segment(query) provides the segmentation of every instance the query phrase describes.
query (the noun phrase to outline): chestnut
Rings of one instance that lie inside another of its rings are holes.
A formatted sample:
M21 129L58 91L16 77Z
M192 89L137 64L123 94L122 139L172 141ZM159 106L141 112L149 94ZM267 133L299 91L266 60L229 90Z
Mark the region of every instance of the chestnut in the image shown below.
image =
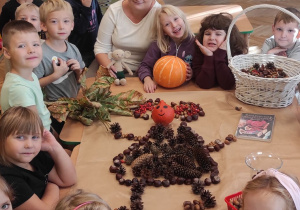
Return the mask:
M109 171L112 173L117 173L118 169L119 168L114 165L112 165L111 167L110 165Z
M170 181L167 179L166 179L162 181L162 185L165 187L169 187L170 185Z

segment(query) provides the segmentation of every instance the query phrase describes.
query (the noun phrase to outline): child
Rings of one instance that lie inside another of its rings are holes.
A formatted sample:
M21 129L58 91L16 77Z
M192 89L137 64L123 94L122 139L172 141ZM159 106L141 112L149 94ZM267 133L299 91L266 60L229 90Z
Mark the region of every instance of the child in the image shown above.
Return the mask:
M39 117L36 113L25 107L13 107L4 112L0 120L0 173L11 187L14 191L15 199L12 203L14 209L18 210L27 209L54 209L59 197L59 187L65 187L73 185L76 181L76 174L75 169L70 158L51 133L47 130L45 130Z
M276 16L274 22L273 27L272 25L273 36L265 40L260 53L267 54L273 54L283 56L294 59L300 61L300 42L297 36L299 32L299 24L294 18L289 15L285 13L280 11ZM285 8L294 14L300 18L300 13L297 9L293 8Z
M225 90L233 88L235 84L235 79L233 74L228 66L228 60L226 50L226 37L229 26L231 22L231 15L227 13L220 13L211 15L203 19L201 23L201 27L197 38L196 43L198 46L195 51L193 62L193 66L195 81L197 85L201 88L208 89L218 85ZM241 36L236 26L234 26L231 33L230 39L230 43L231 51L233 56L245 53L247 53L247 45L245 40Z
M63 0L47 0L40 6L40 17L42 30L46 32L47 40L42 44L43 54L43 59L39 66L34 69L34 72L39 79L41 87L44 87L45 98L49 101L56 101L60 98L64 97L69 98L76 98L79 90L80 85L78 81L82 71L85 65L83 61L80 53L77 47L66 40L73 29L74 23L74 18L72 8L69 3ZM52 117L52 126L58 134L61 132L64 123L59 123Z
M145 92L149 93L153 93L157 87L153 79L153 68L157 60L162 57L166 55L172 55L177 56L185 61L187 65L187 76L186 81L190 80L192 77L191 60L192 62L194 51L194 36L191 31L188 24L184 13L178 8L174 6L170 5L162 5L162 8L157 9L153 27L152 31L155 41L151 43L151 44L142 62L139 67L138 71L138 75L141 81L144 82L144 88Z
M243 210L292 210L300 210L300 188L299 181L295 178L293 178L274 169L270 169L261 172L255 176L253 180L249 181L243 191Z
M55 210L105 210L111 210L111 209L107 203L97 195L92 193L84 192L83 190L79 189L74 192L74 193L67 196L60 201L56 207Z
M72 43L77 46L87 67L90 65L95 58L94 52L93 52L96 39L100 22L102 18L102 14L97 0L66 0L71 4L73 11L75 21L74 29L68 39L68 41Z
M43 101L43 94L40 87L38 79L34 73L32 73L33 69L38 66L42 58L42 49L40 45L40 40L36 28L29 22L21 20L15 20L6 24L3 30L3 51L4 55L10 62L11 67L10 72L7 73L5 79L1 92L1 102L2 112L13 106L22 106L27 107L37 112L42 119L44 127L49 131L51 122L49 112Z
M12 191L10 187L3 178L4 177L0 176L0 203L1 209L12 210L12 206L11 201L14 199Z
M26 3L32 3L38 6L38 7L44 2L41 0L10 0L5 3L6 4L2 7L2 11L0 15L0 31L2 35L2 31L5 24L12 20L15 20L15 12L18 6L19 7L21 4Z
M42 31L41 33L40 24L39 7L32 3L22 3L16 10L15 15L15 19L18 20L24 20L33 24L39 33L39 34L42 39L45 39L45 35Z

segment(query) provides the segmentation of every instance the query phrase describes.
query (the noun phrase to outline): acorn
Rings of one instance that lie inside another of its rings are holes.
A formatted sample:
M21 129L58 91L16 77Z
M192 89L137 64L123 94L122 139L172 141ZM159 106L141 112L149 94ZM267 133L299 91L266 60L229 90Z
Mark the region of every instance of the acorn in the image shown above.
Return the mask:
M118 169L119 168L114 165L112 165L111 167L110 165L109 171L112 173L117 173Z

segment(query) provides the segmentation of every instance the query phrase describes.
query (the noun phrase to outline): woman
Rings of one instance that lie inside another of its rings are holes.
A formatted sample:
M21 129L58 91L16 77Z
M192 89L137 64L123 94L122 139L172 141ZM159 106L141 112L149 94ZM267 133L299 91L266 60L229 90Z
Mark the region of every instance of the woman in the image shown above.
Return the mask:
M150 32L152 23L154 19L156 9L160 7L160 4L154 0L123 0L115 3L110 6L103 17L100 25L97 38L94 49L95 56L99 64L106 67L111 62L108 57L108 53L118 49L131 52L131 56L123 61L135 72L145 55L151 42L151 36ZM114 65L109 70L115 71Z

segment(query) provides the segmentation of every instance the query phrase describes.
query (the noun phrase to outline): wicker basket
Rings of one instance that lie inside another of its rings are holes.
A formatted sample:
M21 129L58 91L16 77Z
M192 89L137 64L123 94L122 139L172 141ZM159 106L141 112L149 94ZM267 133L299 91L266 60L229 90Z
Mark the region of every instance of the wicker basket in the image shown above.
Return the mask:
M229 28L226 42L227 46L227 51L229 66L236 79L236 85L235 96L241 101L248 104L264 107L277 108L285 107L291 104L295 95L295 87L300 81L300 62L295 60L280 56L265 54L250 54L240 55L232 57L230 46L230 34L235 23L238 18L245 13L254 9L265 8L270 8L277 9L292 16L296 20L300 23L300 19L292 13L287 10L275 5L263 4L249 7L244 10L233 19ZM266 78L256 77L240 71L243 69L247 69L256 63L260 64L265 64L268 62L274 62L274 65L278 68L282 68L288 76L287 78Z

